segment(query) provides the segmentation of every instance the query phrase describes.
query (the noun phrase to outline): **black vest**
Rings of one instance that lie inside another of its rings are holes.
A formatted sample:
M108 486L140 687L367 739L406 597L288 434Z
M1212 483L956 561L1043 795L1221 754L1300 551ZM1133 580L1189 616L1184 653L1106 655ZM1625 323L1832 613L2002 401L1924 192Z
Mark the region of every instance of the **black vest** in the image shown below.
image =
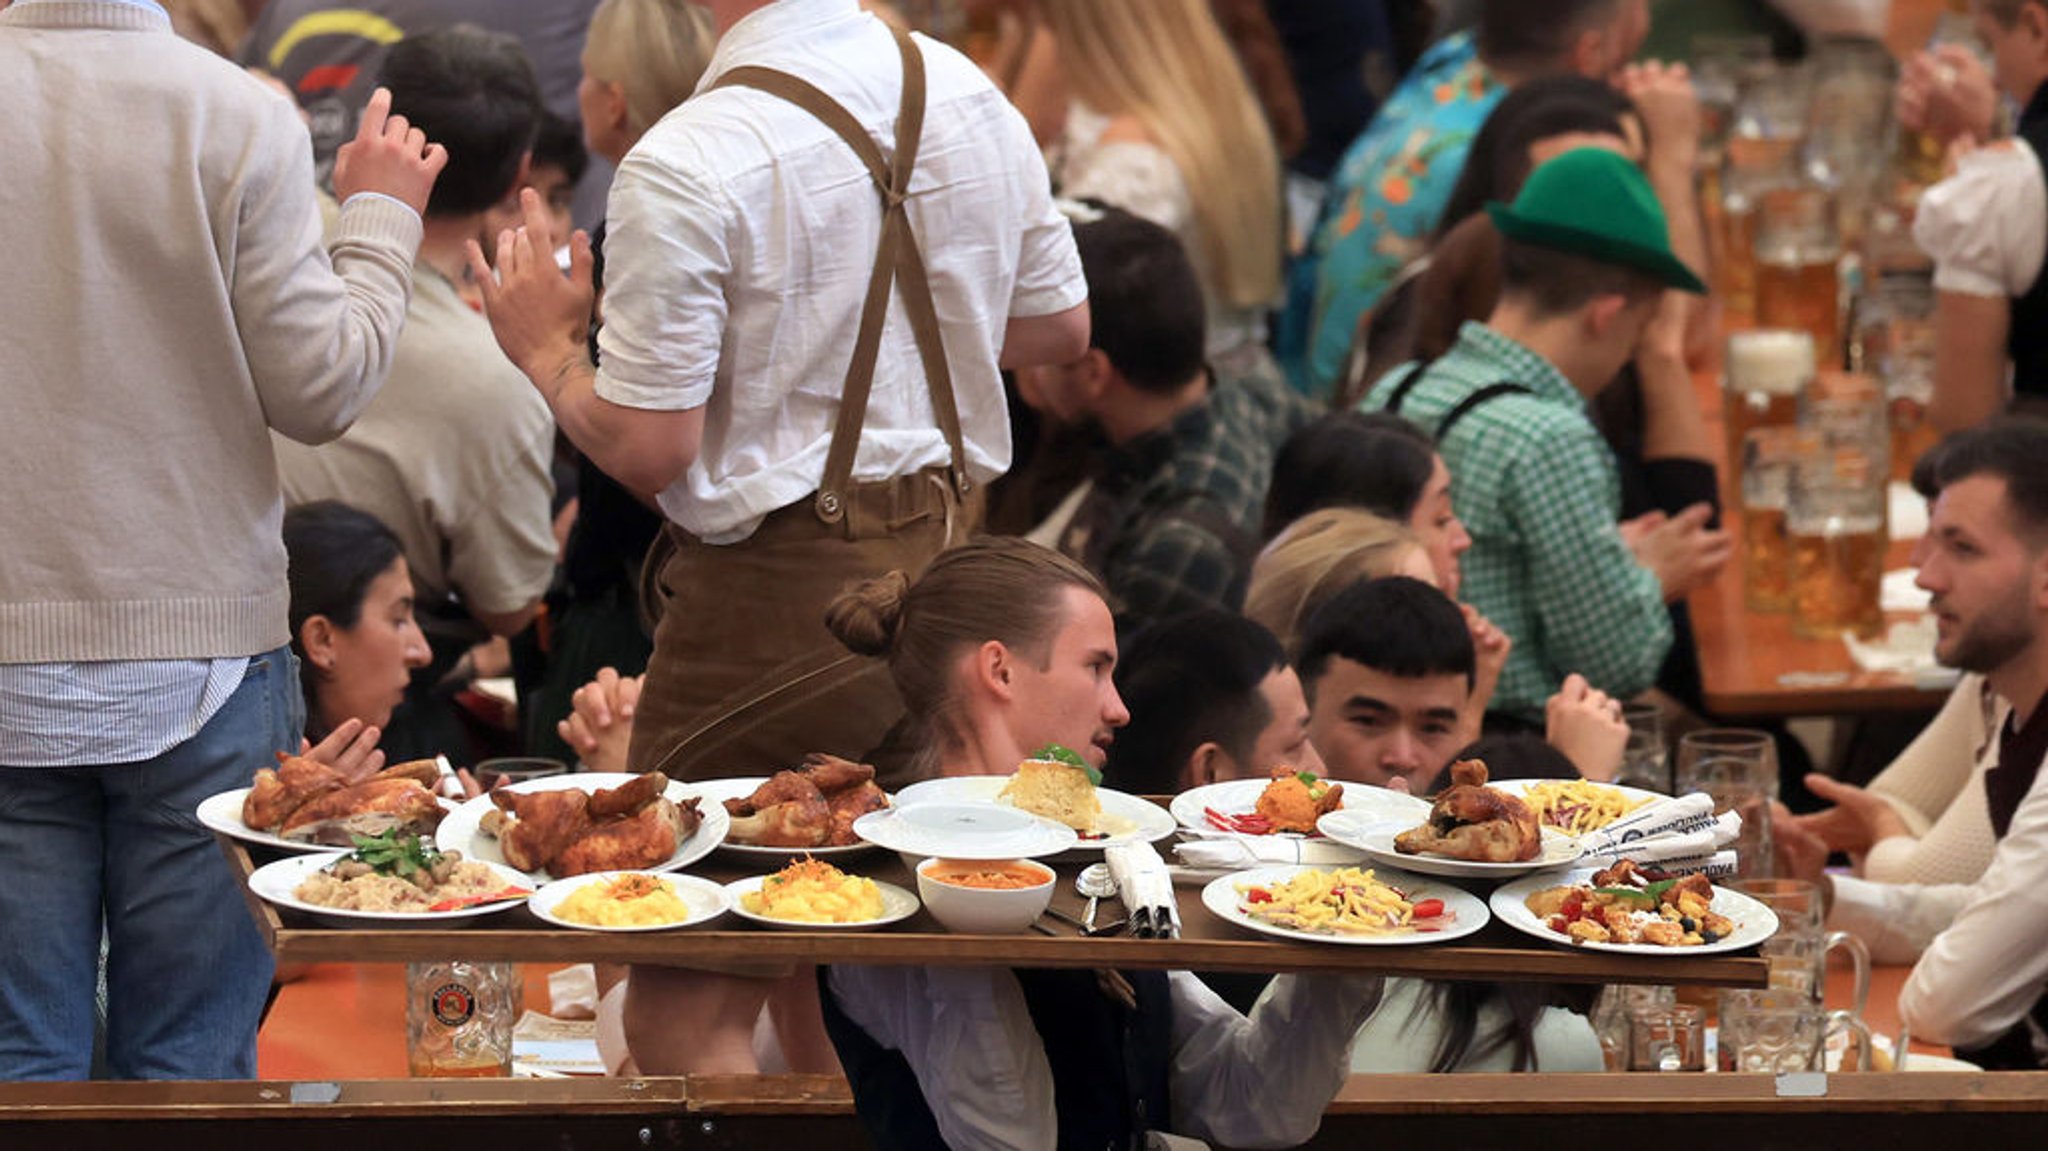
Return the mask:
M1059 1151L1105 1151L1142 1147L1146 1129L1168 1129L1168 1076L1171 1059L1171 1007L1167 976L1157 971L1123 973L1135 991L1137 1010L1129 1011L1103 994L1093 970L1016 970L1015 974L1052 1071ZM820 967L819 978L824 1021L854 1095L857 1111L877 1147L887 1151L943 1151L945 1144L908 1062L899 1051L885 1048L840 1009L829 984L828 969Z
M2043 270L2025 293L2011 301L2007 351L2014 364L2014 396L2048 400L2048 264ZM2048 175L2048 83L2035 92L2022 114L2017 133L2030 147Z

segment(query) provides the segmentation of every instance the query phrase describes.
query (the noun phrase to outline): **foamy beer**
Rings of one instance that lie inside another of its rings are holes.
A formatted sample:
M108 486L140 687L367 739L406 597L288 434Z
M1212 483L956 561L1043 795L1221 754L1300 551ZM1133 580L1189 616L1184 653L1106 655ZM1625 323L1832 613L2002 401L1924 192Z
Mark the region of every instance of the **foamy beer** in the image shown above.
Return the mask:
M1743 521L1743 563L1746 603L1752 611L1785 610L1791 606L1791 557L1784 528L1800 398L1815 373L1814 337L1803 331L1752 331L1729 337L1724 385L1725 419L1729 437L1728 458L1737 464Z
M1865 639L1876 636L1884 629L1880 590L1888 541L1885 517L1885 466L1883 456L1855 446L1830 446L1806 453L1795 466L1786 519L1793 563L1792 582L1795 633L1812 638L1833 638L1847 631Z
M1759 197L1755 221L1755 318L1760 327L1800 330L1812 333L1821 361L1839 366L1841 354L1839 265L1841 254L1832 196L1813 183L1769 188Z

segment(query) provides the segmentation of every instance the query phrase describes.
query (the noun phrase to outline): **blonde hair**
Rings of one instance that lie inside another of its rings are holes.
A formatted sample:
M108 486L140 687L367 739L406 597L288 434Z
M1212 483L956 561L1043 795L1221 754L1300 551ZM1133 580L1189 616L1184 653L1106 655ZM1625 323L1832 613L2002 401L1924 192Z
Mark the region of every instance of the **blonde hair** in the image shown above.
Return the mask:
M1061 608L1064 590L1075 586L1107 599L1098 577L1065 555L1018 538L991 537L940 553L914 582L899 570L849 585L827 608L825 625L843 645L856 654L884 658L910 718L929 735L957 746L965 737L958 728L956 666L962 654L993 639L1045 666L1050 664L1052 645L1065 619Z
M669 111L693 93L711 57L716 35L707 11L688 0L603 0L591 18L583 59L585 70L592 78L619 85L625 93L629 133L636 139Z
M1337 507L1310 512L1286 527L1253 563L1243 614L1271 630L1292 654L1298 645L1302 626L1318 607L1355 582L1397 574L1405 557L1422 547L1407 529L1391 520L1354 508Z
M1175 164L1189 193L1202 265L1212 282L1206 287L1215 299L1239 309L1267 305L1279 294L1282 257L1281 173L1272 134L1240 64L1205 0L1041 0L1039 7L1056 41L1061 71L1073 95L1104 115L1130 115L1140 122Z

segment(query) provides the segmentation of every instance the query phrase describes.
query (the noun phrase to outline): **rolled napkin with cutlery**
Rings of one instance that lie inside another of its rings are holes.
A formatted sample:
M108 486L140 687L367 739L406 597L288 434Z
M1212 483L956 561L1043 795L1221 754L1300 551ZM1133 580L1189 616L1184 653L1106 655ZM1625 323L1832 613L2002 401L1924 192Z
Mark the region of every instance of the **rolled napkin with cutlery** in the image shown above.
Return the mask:
M1180 920L1171 876L1163 859L1149 843L1115 844L1104 849L1105 859L1117 884L1121 898L1130 913L1133 934L1140 937L1179 938Z
M1738 873L1738 853L1731 850L1722 850L1708 854L1647 859L1631 852L1629 858L1653 865L1662 871L1672 875L1702 874L1717 882L1735 878Z
M1589 852L1607 854L1616 848L1624 848L1638 841L1664 835L1679 835L1710 830L1716 825L1713 798L1703 793L1696 792L1679 797L1654 801L1579 839Z

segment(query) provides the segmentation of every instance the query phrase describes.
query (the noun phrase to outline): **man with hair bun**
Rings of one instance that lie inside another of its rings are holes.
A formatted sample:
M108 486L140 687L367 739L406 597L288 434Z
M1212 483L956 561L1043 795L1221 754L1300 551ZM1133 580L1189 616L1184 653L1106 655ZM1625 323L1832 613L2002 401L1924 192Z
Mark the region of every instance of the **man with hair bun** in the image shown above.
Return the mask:
M1172 1131L1229 1146L1288 1146L1308 1140L1347 1074L1350 1041L1380 999L1378 978L1283 975L1246 1018L1188 973L840 966L823 971L825 1018L868 1133L879 1148L1142 1147L1147 1131ZM932 739L940 776L1006 773L1043 743L1062 743L1098 766L1128 716L1112 676L1118 653L1114 624L1099 581L1062 555L1021 541L991 539L947 552L913 583L894 576L861 584L833 604L833 629L852 650L883 656L913 719Z

